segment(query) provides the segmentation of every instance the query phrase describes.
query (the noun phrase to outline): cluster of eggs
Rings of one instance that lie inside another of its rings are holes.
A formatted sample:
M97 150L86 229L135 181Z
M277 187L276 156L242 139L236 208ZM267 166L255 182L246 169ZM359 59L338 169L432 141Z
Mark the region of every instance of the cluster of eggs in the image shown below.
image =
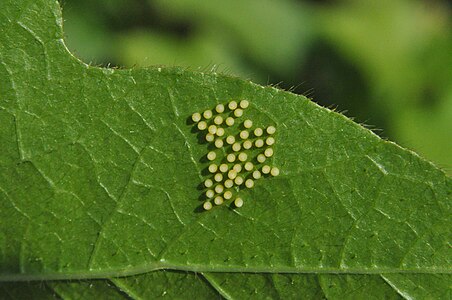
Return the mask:
M209 162L208 170L210 175L203 183L206 189L205 193L206 199L203 205L204 210L210 210L213 206L212 202L216 205L222 205L225 200L230 200L235 196L234 203L235 207L243 207L243 199L236 194L241 188L253 188L256 180L266 176L279 176L279 169L264 163L273 156L274 152L272 147L275 143L274 135L277 129L272 125L265 128L253 127L253 121L249 119L239 123L237 119L243 117L245 109L249 108L249 103L246 99L239 102L232 101L225 105L219 104L212 110L207 110L202 113L194 113L191 118L199 130L206 134L202 137L209 143L213 144L213 149L207 153L206 157ZM228 132L238 127L238 134L228 134ZM253 150L258 150L256 155L252 157Z

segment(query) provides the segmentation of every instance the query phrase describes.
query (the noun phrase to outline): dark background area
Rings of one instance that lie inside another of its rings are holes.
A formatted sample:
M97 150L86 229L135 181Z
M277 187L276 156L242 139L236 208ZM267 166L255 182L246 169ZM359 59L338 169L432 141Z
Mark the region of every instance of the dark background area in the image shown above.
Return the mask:
M318 1L272 0L95 0L61 0L67 45L77 57L92 65L127 67L138 67L156 65L183 66L192 70L215 71L245 78L264 85L271 84L309 97L321 105L336 109L373 129L378 134L417 152L452 174L452 30L451 6L447 1L369 0Z

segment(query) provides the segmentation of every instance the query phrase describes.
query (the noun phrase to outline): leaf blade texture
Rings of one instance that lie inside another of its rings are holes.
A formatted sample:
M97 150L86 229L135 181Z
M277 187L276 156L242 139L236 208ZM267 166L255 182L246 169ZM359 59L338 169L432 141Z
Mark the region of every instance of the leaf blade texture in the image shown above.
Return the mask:
M0 280L27 279L109 278L167 268L207 272L308 272L314 275L298 275L301 282L309 282L309 292L341 295L348 284L360 286L360 281L377 279L375 286L383 285L393 297L411 292L420 284L409 276L437 276L443 280L451 270L451 180L441 171L415 154L379 138L371 132L341 115L316 105L304 97L223 75L198 73L175 68L157 68L129 70L98 68L81 63L67 51L63 41L61 12L56 1L8 1L0 4L0 213ZM258 122L272 121L278 125L278 140L273 158L282 171L279 177L260 181L254 189L244 192L246 204L240 211L222 207L206 213L199 213L198 186L203 177L202 157L206 150L186 122L192 113L234 99L247 99L252 103L251 116ZM223 296L236 293L214 274L205 276ZM261 279L266 292L270 280L263 275L234 274L258 286ZM334 275L321 273L353 273L362 275ZM309 280L319 280L319 291Z

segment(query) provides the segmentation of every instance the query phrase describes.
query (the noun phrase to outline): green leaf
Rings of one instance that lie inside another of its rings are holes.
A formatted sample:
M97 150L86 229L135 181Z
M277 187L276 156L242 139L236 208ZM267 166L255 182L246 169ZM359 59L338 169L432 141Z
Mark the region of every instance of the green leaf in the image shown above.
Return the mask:
M24 283L20 282L0 284L0 291L12 299L18 299L25 298L30 295L39 295L39 299L53 299L57 297L63 299L130 299L156 299L160 298L181 299L193 298L200 299L208 299L221 298L220 294L227 299L296 299L301 297L307 299L448 299L452 294L451 275L417 274L351 275L325 274L256 274L222 273L197 274L172 271L156 271L141 275L105 280L73 281L55 281ZM217 294L213 287L219 292Z
M245 274L209 273L204 276L228 299L260 298L275 299L297 299L301 296L305 299L448 299L452 294L450 283L452 279L452 275L418 274L401 274L365 275L349 274L345 275L333 274Z
M34 299L146 299L157 299L161 298L172 299L221 299L221 297L215 289L205 280L201 274L179 271L157 271L140 275L122 278L75 281L57 281L35 282L10 282L0 283L0 295L5 295L12 299L26 299L32 295L36 295Z
M301 96L217 74L208 74L161 68L128 70L104 69L88 66L74 58L65 48L61 27L62 21L58 4L50 0L30 1L6 1L0 4L0 218L0 280L104 278L143 273L163 268L208 272L333 273L351 273L360 275L337 275L338 281L357 286L374 276L392 286L401 276L404 288L412 292L419 284L409 276L433 276L445 281L451 270L451 180L441 171L415 154L380 139L371 132L341 115L318 106ZM277 127L275 151L272 163L281 169L280 177L260 179L253 189L239 191L246 204L240 210L226 205L202 213L199 186L205 176L207 146L199 142L199 135L188 121L191 114L232 100L247 99L252 103L245 115L259 125L273 124ZM242 274L250 282L258 285L263 278ZM309 281L312 275L295 275L302 284ZM339 295L345 291L334 284L328 290ZM144 279L136 284L137 291L148 285ZM211 274L213 285L220 289L221 283ZM314 285L309 292L317 293Z
M0 282L0 294L2 297L2 299L12 300L19 299L26 299L33 295L35 299L46 300L55 299L55 293L45 285L40 282Z

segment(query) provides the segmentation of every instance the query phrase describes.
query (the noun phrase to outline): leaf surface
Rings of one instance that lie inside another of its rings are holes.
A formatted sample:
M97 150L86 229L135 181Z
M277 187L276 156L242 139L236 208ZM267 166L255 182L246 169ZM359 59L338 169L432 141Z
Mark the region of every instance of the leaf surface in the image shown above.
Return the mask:
M219 293L206 281L202 275L190 272L178 271L168 271L162 270L139 275L121 278L70 281L64 280L57 281L33 282L6 282L0 283L0 299L28 299L30 295L34 295L35 299L84 299L88 300L93 299L222 299Z
M301 297L305 299L449 299L452 294L450 283L452 279L452 275L418 274L402 274L369 275L347 274L342 275L334 274L257 274L217 273L195 274L190 272L164 271L156 271L145 274L106 280L60 281L34 282L30 283L18 282L0 284L0 290L3 294L12 299L25 298L31 294L37 295L39 299L156 299L164 298L177 299L185 299L192 297L198 299L276 299L297 299Z
M249 274L227 273L210 273L204 275L227 299L248 299L252 298L259 299L297 299L301 296L305 299L448 299L452 294L450 283L452 279L452 275L424 274L386 274L382 275L374 274L369 275L351 274Z
M223 75L198 73L175 68L160 68L125 70L96 68L80 62L67 51L63 41L61 13L57 3L49 0L31 1L6 1L0 4L0 274L1 280L93 278L102 278L141 273L163 268L208 272L271 272L348 273L369 275L298 275L302 285L316 277L333 278L358 286L369 278L377 278L376 284L400 286L397 281L401 275L400 290L412 291L419 283L402 272L448 279L452 263L450 243L452 235L451 180L441 171L415 154L379 138L371 132L341 115L316 105L304 97ZM277 127L277 141L273 163L281 169L280 177L261 179L253 189L240 191L246 205L238 210L225 205L208 212L200 212L199 185L205 177L207 146L199 143L199 136L188 121L192 113L213 108L216 104L247 98L251 104L245 115L260 124L274 123ZM262 278L242 274L246 280L258 285ZM223 284L216 276L205 275L219 286ZM343 293L339 288L321 292ZM310 292L317 294L317 288L309 286Z

